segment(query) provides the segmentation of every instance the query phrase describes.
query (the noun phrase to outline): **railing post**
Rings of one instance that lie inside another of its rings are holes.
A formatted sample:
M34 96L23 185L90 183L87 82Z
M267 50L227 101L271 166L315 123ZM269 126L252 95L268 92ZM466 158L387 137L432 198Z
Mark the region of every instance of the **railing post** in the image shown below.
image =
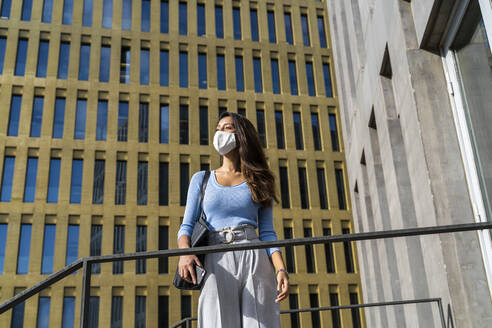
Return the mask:
M185 327L187 328L191 328L191 320L192 319L188 318L185 323Z
M442 300L440 297L437 301L439 311L441 322L442 328L447 328L445 319L444 312L442 304Z
M91 263L87 260L83 260L83 273L82 284L81 305L80 324L80 328L89 328L89 310L90 302L91 268Z

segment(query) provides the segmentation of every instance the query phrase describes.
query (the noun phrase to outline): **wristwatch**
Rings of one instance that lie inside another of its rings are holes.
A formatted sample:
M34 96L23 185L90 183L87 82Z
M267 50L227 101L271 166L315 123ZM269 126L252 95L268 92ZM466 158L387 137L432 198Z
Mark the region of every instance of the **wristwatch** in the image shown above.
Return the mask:
M283 269L279 269L276 274L278 275L279 272L285 272L288 278L289 278L289 274L288 274L287 270Z

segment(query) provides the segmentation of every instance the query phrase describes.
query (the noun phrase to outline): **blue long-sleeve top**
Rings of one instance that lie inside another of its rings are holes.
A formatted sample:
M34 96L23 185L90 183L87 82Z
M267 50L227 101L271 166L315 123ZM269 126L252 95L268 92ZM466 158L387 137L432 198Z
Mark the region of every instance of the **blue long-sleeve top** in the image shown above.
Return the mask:
M250 224L257 228L259 232L259 239L262 241L271 241L278 240L273 225L273 199L271 207L263 208L260 203L255 203L252 199L251 193L246 181L233 186L224 186L219 184L216 179L214 170L211 170L210 176L205 191L204 198L202 203L205 220L210 230L219 230L223 228L245 224ZM198 171L192 177L188 189L186 205L183 220L178 233L178 239L183 235L187 235L191 237L195 223L198 218L200 211L198 201L201 184L206 171ZM266 248L269 257L274 251L281 251L278 247Z

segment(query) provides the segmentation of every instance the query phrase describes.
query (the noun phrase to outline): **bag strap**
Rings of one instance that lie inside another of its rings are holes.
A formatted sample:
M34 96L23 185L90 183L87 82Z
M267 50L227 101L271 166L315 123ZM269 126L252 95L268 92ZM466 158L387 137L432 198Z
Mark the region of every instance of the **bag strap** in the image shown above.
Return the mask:
M201 210L200 215L198 221L208 229L208 227L205 222L203 218L203 210L202 203L207 184L209 178L211 173L210 170L205 170L205 173L202 181L199 198L198 202L199 204L200 212Z

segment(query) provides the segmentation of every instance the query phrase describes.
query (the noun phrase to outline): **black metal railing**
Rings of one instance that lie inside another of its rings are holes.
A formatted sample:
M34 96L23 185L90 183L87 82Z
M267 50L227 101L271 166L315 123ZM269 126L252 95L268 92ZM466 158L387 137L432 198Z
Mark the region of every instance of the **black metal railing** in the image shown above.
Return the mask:
M391 238L415 236L492 229L492 222L486 222L484 223L475 223L427 227L413 228L384 231L358 233L294 239L282 240L263 242L256 242L236 244L225 244L192 248L165 250L123 254L118 254L87 257L79 259L73 263L57 272L52 274L39 283L19 293L0 305L0 314L12 308L16 305L24 301L60 280L68 276L79 269L83 270L82 282L80 327L84 328L88 327L91 268L93 264L120 261L124 261L196 254L200 254L251 249L258 249L274 247L281 247L320 244L338 242L345 242Z

